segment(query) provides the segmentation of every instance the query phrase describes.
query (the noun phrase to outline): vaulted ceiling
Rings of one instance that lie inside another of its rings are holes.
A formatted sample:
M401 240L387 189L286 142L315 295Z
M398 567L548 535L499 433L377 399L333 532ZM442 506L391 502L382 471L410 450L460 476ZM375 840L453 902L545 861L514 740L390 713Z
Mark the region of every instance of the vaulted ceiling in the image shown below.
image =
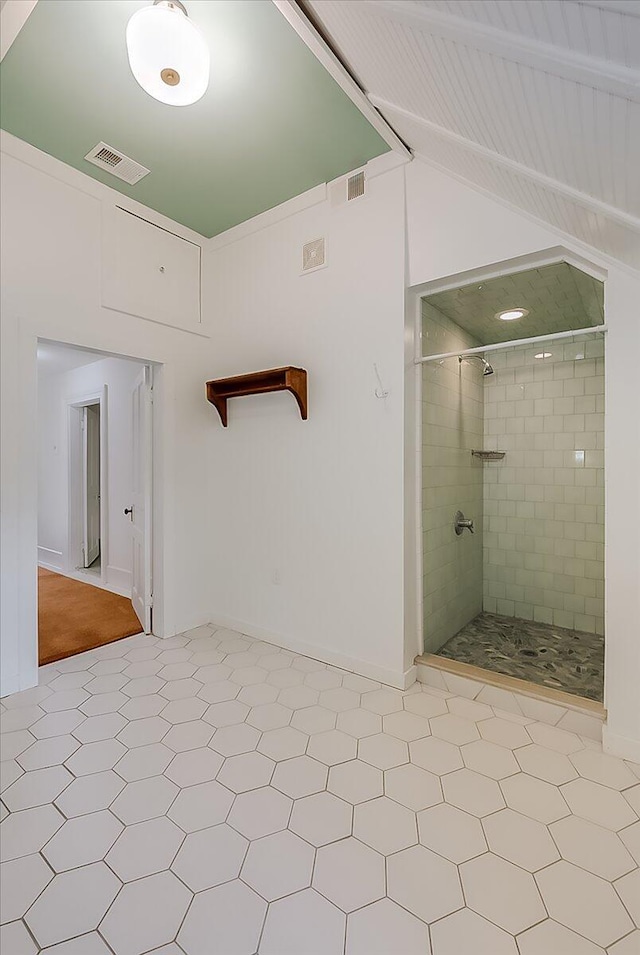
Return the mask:
M639 268L640 264L640 4L635 0L353 0L306 0L303 7L381 113L418 156L597 248Z
M213 54L211 87L200 102L180 110L148 98L134 80L127 63L124 34L128 17L151 0L20 0L33 11L2 63L2 126L20 138L206 236L212 236L318 184L347 173L399 144L374 113L373 106L418 157L623 262L640 267L640 1L630 0L297 0L186 0L190 16L204 32ZM82 157L101 140L151 168L151 174L131 187L88 164ZM299 10L307 16L367 96L348 94L349 84Z

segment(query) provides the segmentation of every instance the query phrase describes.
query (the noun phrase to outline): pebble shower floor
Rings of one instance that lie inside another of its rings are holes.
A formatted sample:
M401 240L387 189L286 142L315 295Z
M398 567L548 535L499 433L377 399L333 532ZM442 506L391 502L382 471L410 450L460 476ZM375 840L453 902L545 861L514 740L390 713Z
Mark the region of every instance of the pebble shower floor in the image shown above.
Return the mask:
M438 651L438 655L545 686L551 687L601 702L603 698L604 674L604 636L570 630L546 624L486 613L482 613L463 628Z
M42 668L40 686L2 700L2 893L0 946L4 955L143 955L605 955L638 955L640 946L640 766L604 754L598 741L417 683L404 693L230 631L204 627L165 641L139 635Z

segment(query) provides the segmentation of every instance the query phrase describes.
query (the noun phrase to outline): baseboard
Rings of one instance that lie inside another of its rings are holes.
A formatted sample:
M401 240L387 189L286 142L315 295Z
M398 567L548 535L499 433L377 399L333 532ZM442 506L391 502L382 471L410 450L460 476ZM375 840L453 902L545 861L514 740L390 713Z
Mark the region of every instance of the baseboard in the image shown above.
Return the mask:
M608 754L640 764L640 740L628 738L611 731L609 727L605 724L602 737L603 749Z
M34 687L38 685L38 667L29 668L27 672L22 674L16 673L7 673L4 667L0 679L0 697L3 698L15 693Z
M412 685L416 678L416 669L414 665L406 671L394 671L350 657L276 633L254 625L218 614L212 614L210 623L214 626L229 629L300 654L330 665L365 677L403 691Z
M132 572L112 565L107 565L106 580L103 585L105 588L122 596L131 597L132 589Z
M44 568L53 571L60 572L62 568L62 552L38 545L38 565Z
M14 673L8 674L3 672L0 681L0 698L3 698L21 690L19 675Z

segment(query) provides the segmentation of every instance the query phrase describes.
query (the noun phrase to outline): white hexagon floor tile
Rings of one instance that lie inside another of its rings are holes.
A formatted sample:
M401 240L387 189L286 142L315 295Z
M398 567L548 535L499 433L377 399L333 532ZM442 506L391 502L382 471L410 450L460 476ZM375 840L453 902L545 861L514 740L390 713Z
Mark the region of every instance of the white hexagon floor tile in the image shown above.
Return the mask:
M286 828L291 812L293 801L275 788L268 786L240 794L236 797L227 822L248 839L257 839Z
M234 794L215 780L190 787L180 792L172 803L167 815L187 833L210 827L226 821L228 815L234 799ZM172 785L166 780L167 784Z
M55 874L39 854L35 853L17 859L0 864L0 884L2 891L2 905L0 909L0 916L3 923L21 919L26 912L53 878Z
M325 789L329 770L326 765L305 755L286 760L277 765L271 781L272 786L292 798L296 799L316 793Z
M383 795L384 789L384 779L382 771L358 759L354 759L347 762L332 766L329 771L329 776L327 786L328 791L354 805Z
M140 955L173 941L194 896L172 872L164 871L124 885L110 909L100 924L100 932L117 955Z
M42 854L54 871L61 872L103 860L123 830L123 825L108 809L78 816L68 820L57 832L42 850Z
M415 813L385 796L359 804L354 809L353 832L358 839L385 855L399 851L417 843L417 827Z
M617 834L576 816L568 816L550 825L550 831L563 858L572 863L609 881L617 879L636 868L637 864L623 842L625 830Z
M312 955L338 955L343 951L344 943L346 918L343 912L313 889L307 889L270 904L259 949L259 955ZM198 955L193 953L187 950L188 955Z
M480 820L473 816L446 803L442 803L419 813L417 817L420 843L430 849L457 864L464 862L487 851L487 845Z
M304 797L295 801L289 823L289 828L314 846L321 846L342 839L351 834L353 807L343 800L326 791Z
M385 894L385 864L382 856L356 838L347 838L318 849L313 876L313 887L326 898L347 913L363 907L382 898Z
M466 900L468 907L491 922L513 935L521 932L545 918L546 914L539 892L532 875L513 864L491 853L487 853L462 864L460 870Z
M267 903L248 886L238 879L201 892L195 897L177 937L178 944L187 955L198 955L211 949L212 938L216 940L217 951L232 952L236 955L252 955L256 950L265 918Z
M166 817L160 817L128 826L115 842L104 859L110 867L123 882L129 882L169 868L185 837L183 831Z
M433 955L457 955L470 950L468 946L473 945L473 952L482 955L518 955L518 950L514 938L504 930L488 921L466 907L436 923L431 928Z
M604 949L580 935L578 935L552 919L546 920L520 934L517 940L520 955L550 955L556 953L563 955L603 955ZM616 949L609 949L610 954ZM627 955L634 955L630 951Z
M640 766L603 754L588 725L572 718L556 726L535 722L538 711L527 703L521 713L512 695L483 691L477 699L417 684L404 693L228 630L204 627L166 641L136 636L42 669L43 685L1 701L3 748L1 822L2 950L17 955L199 955L211 951L232 955L585 955L636 955L640 914Z
M249 841L225 823L187 835L171 866L172 871L195 893L232 880L238 877L249 846Z
M389 955L389 953L402 953L402 955L430 955L429 931L426 924L387 897L348 915L345 955ZM454 954L460 955L460 950Z
M306 888L310 886L314 863L315 851L309 844L288 830L284 830L251 842L242 867L241 878L263 898L271 902Z
M443 798L442 789L439 777L412 764L407 764L385 771L385 792L388 797L406 807L415 811L420 811L441 802Z
M501 857L530 872L534 872L558 860L560 856L555 844L546 826L526 816L507 808L483 818L483 827L490 850Z
M387 861L388 896L417 917L429 923L437 920L463 907L464 901L458 871L455 865L423 846L414 846L390 856Z
M25 922L40 945L46 947L96 929L101 920L120 890L122 884L103 862L100 862L56 875L25 915Z
M606 948L630 932L634 927L630 917L611 884L563 860L536 874L536 879L549 916L556 921L575 932L588 938L596 944Z

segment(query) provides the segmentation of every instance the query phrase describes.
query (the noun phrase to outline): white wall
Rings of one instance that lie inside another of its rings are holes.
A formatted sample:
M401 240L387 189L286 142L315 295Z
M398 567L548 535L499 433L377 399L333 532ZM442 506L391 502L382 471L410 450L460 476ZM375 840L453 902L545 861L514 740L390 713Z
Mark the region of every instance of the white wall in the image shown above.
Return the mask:
M367 199L340 207L322 201L264 229L224 245L244 230L206 244L203 297L206 338L101 307L101 208L113 206L115 194L29 148L14 148L27 162L3 157L2 486L2 635L0 650L3 694L36 681L36 340L40 336L161 364L155 418L161 491L156 497L156 525L165 536L164 558L153 570L162 599L160 632L169 635L213 617L394 682L401 682L417 649L412 603L417 576L415 538L415 447L403 457L405 426L411 435L416 407L410 402L405 422L405 369L412 371L411 301L405 310L405 288L562 244L584 255L590 251L417 161L402 169L370 179ZM609 269L605 305L610 328L607 356L607 666L608 746L640 760L640 636L640 452L637 373L640 336L638 277L592 253L591 259ZM310 417L302 423L292 396L282 394L231 401L229 428L222 430L215 411L202 399L205 379L282 364L306 366L310 376ZM322 235L328 239L328 269L300 277L301 244ZM376 399L373 363L377 364L389 397Z
M68 517L69 489L69 403L91 395L101 394L106 385L106 405L101 409L106 437L106 480L101 492L101 503L106 521L106 541L102 542L102 558L106 586L122 593L131 593L132 555L131 524L122 509L130 504L132 467L131 404L131 391L142 366L127 360L109 358L82 366L62 374L44 374L39 363L38 386L39 448L38 471L38 539L39 557L55 570L54 556L60 554L59 568L66 572L73 572L75 568L74 556L69 549L69 522Z
M402 169L368 180L366 198L336 207L328 200L212 252L205 258L206 298L212 319L213 373L218 377L293 363L309 370L309 419L304 423L290 394L230 400L228 430L213 415L208 428L211 530L208 586L214 619L275 640L397 684L404 682L403 635L403 440L404 206ZM326 236L328 269L300 275L303 242ZM376 398L375 362L389 397Z
M0 693L5 694L37 683L36 592L37 523L37 398L36 350L38 337L159 363L154 420L158 484L154 507L155 529L164 539L163 557L154 558L155 591L154 626L160 635L169 635L205 622L209 614L206 521L211 476L207 472L206 440L213 412L204 399L204 381L211 375L210 344L207 338L101 307L102 211L123 198L23 144L4 138L13 154L2 153L2 268L1 386L2 444L0 449L2 525L1 548Z
M608 273L605 288L605 317L609 329L606 340L605 445L606 527L605 550L606 579L605 604L606 661L605 666L605 705L609 713L604 738L609 751L640 761L640 537L640 426L637 358L640 354L640 275L571 240L564 234L550 229L417 160L406 168L409 265L409 286L418 286L474 269L480 269L562 245L579 256L583 256Z

